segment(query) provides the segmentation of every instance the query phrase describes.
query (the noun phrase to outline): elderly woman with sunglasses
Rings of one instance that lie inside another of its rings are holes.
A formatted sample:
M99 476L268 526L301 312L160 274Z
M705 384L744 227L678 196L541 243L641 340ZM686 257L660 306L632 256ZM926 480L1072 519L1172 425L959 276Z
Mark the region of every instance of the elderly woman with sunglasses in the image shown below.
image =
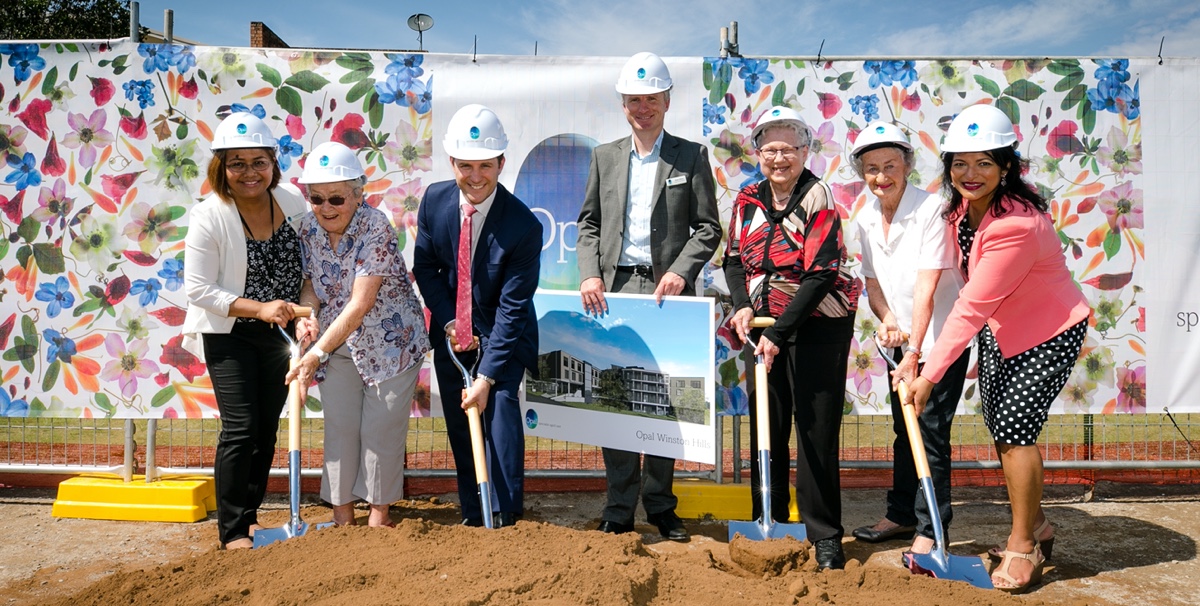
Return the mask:
M840 217L829 187L805 167L812 134L797 112L785 106L766 110L751 133L765 180L743 188L735 199L723 268L736 311L731 323L740 338L751 345L768 367L769 419L759 420L751 407L751 423L770 423L771 512L778 522L787 522L789 497L790 437L793 423L798 435L796 486L798 506L809 538L814 544L818 569L844 568L838 451L850 344L861 284L846 272ZM756 316L775 317L774 327L751 331L750 320ZM752 468L757 468L757 435L751 432ZM752 493L760 494L758 474L752 475ZM753 498L754 518L761 517L759 498Z
M394 229L383 212L363 203L364 171L354 152L338 142L320 144L308 154L300 182L307 185L312 211L299 226L304 282L299 301L317 311L319 322L309 317L298 322L298 336L316 340L287 378L308 386L314 378L320 380L324 411L324 469L321 488L322 498L333 505L333 522L338 525L355 525L353 503L360 498L369 504L368 526L392 527L388 507L403 496L405 446L412 401L420 369L429 346L421 304L413 288ZM326 328L318 336L318 325Z
M266 124L250 113L238 112L225 118L214 131L207 177L214 193L190 210L185 247L185 288L188 304L183 330L183 346L208 364L221 422L214 464L219 540L224 549L252 548L251 534L258 528L257 511L262 501L273 458L279 419L289 391L284 381L289 365L288 345L274 325L286 326L294 317L293 305L298 299L302 285L298 235L288 220L304 215L304 199L294 186L282 183L275 156L276 140Z

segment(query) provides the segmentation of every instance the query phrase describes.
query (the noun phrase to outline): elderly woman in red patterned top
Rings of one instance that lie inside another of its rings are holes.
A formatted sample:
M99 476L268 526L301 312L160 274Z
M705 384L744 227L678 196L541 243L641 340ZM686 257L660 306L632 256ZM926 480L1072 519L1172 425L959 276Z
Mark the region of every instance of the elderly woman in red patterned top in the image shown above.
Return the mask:
M742 189L733 205L724 270L736 310L731 325L743 341L753 345L768 367L772 514L785 523L788 513L791 424L795 424L799 442L796 485L798 505L809 538L814 544L819 569L844 567L838 451L848 357L861 283L844 269L845 252L840 221L829 186L805 168L812 133L796 111L786 107L773 107L762 115L751 135L765 180ZM772 316L776 321L774 327L751 331L749 324L754 316ZM752 468L757 468L757 436L751 432ZM752 492L759 493L759 478L752 476ZM759 501L754 498L754 518L761 516ZM751 407L751 424L757 422Z

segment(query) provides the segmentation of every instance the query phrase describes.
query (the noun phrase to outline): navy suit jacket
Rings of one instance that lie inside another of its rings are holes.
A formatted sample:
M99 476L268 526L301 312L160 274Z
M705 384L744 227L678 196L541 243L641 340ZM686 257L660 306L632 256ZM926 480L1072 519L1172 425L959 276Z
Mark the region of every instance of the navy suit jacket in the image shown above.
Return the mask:
M472 315L474 331L481 339L478 373L498 380L519 378L523 368L537 375L538 331L533 299L539 280L542 226L526 205L498 183L495 199L483 225L472 261ZM431 314L429 334L436 352L446 353L444 326L455 318L457 279L457 253L461 224L459 204L461 191L452 179L428 186L418 211L418 225L413 271L424 301Z

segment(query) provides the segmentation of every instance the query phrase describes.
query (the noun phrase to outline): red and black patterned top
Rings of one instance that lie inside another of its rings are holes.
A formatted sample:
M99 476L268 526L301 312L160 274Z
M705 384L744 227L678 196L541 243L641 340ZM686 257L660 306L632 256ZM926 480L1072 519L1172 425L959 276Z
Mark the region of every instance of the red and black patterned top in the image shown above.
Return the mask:
M786 208L780 211L774 210L769 186L765 181L745 187L734 201L724 262L724 270L735 308L751 307L758 316L768 315L777 319L775 326L763 332L776 345L790 339L808 317L847 317L856 314L862 283L846 269L847 254L842 238L841 219L828 186L805 168L798 181Z

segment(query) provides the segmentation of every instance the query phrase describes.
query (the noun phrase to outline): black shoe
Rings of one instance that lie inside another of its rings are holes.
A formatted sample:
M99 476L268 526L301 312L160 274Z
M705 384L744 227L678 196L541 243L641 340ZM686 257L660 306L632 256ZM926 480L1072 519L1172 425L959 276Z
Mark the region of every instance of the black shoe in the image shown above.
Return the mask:
M674 510L667 510L667 511L647 516L647 521L657 527L662 537L673 541L686 542L690 540L690 536L685 528L681 519L675 514Z
M493 515L493 522L494 528L510 527L523 517L521 514L510 512L500 512Z
M829 569L843 569L845 566L845 558L840 539L835 538L817 540L815 544L815 549L817 564L817 571Z
M484 526L483 522L481 518L464 518L461 523L462 526L471 527L482 527Z
M603 520L596 529L602 532L613 534L619 534L634 532L634 526L632 523L624 524L607 520Z
M853 530L852 534L856 539L871 543L877 543L892 540L910 540L914 538L916 529L912 526L898 526L888 530L882 531L875 530L874 525L860 527Z

